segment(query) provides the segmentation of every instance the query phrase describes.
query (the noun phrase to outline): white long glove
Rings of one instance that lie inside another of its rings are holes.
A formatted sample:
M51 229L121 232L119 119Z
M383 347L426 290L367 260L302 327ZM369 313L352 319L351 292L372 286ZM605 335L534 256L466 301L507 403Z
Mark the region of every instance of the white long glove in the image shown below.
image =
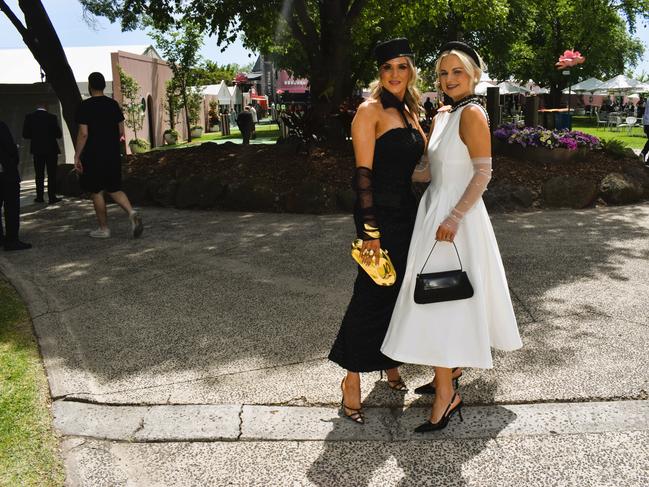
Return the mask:
M486 189L491 178L492 168L492 157L478 157L471 159L474 170L474 174L461 198L441 225L456 234L460 223L465 215L479 200Z

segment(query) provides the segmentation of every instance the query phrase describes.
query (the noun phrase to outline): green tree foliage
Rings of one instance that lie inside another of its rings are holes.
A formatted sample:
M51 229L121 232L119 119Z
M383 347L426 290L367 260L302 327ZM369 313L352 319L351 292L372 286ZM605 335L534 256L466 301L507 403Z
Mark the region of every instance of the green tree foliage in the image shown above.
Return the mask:
M240 34L246 47L272 55L278 66L309 79L314 111L324 113L332 110L359 85L364 85L377 74L371 49L377 42L401 35L409 38L417 55L418 64L430 73L439 49L445 41L459 39L476 45L488 64L492 75L503 78L531 79L550 86L556 94L568 83L554 68L554 63L565 49L578 49L588 57L583 76L623 72L624 65L636 62L642 50L638 40L627 33L627 25L631 31L640 17L649 18L649 0L417 0L270 0L262 2L241 2L237 0L150 0L146 3L126 0L80 0L90 11L114 20L121 19L123 28L133 28L142 14L149 15L160 29L172 23L175 15L191 19L207 32L216 35L219 45L233 42Z
M135 79L127 74L120 66L118 66L121 91L123 98L122 108L125 114L125 125L134 131L135 140L138 141L137 132L143 128L144 120L144 108L142 104L139 85Z
M191 142L191 134L189 129L191 125L189 105L190 87L197 84L195 68L201 59L198 52L202 45L203 33L198 23L187 19L182 19L166 26L164 30L157 28L152 29L149 33L160 50L164 58L168 63L174 75L174 82L180 93L180 99L185 110L186 124L188 131L187 140Z
M176 82L172 79L166 82L165 89L165 98L163 101L163 107L167 115L167 122L171 130L175 130L175 127L178 122L178 116L179 118L181 107L180 92Z
M638 16L649 17L649 0L628 0L617 2L609 0L540 0L529 4L526 17L528 24L526 29L522 30L509 51L503 54L507 59L501 72L503 77L508 73L518 80L525 81L531 79L550 89L554 104L558 104L561 92L567 85L592 76L602 79L606 79L624 72L627 65L634 66L642 56L643 44L628 31L633 31ZM586 62L573 70L568 77L553 67L558 58L567 49L576 49L586 56Z
M223 79L231 87L234 83L234 79L237 73L244 71L238 64L234 63L235 64L218 65L217 63L210 60L206 60L194 68L194 77L199 85L219 84Z

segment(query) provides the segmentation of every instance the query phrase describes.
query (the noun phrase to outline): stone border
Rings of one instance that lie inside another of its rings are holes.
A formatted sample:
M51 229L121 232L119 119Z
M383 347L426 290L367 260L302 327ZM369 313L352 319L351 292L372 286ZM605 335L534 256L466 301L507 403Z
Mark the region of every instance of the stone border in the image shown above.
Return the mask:
M466 439L639 431L649 431L649 400L581 403L547 403L500 406L468 406L463 409L464 422L460 422L456 416L446 430L425 435L414 434L412 430L426 419L429 409L418 407L404 409L366 408L366 425L357 425L339 415L339 409L332 407L306 407L247 405L181 405L117 406L60 400L53 403L54 426L63 436L76 436L118 441L143 442L238 441L394 441Z

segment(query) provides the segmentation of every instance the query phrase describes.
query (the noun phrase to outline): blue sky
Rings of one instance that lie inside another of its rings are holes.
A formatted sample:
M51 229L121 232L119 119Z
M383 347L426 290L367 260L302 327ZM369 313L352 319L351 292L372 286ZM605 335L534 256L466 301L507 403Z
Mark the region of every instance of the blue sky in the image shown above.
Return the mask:
M64 46L87 46L108 45L153 44L144 31L122 32L117 24L110 24L107 20L102 18L98 19L94 28L86 24L82 15L82 9L78 0L43 0L43 4L48 12ZM227 48L222 54L214 39L207 39L201 52L202 56L221 64L234 63L245 65L255 61L256 57L253 53L247 50L238 42ZM0 13L0 48L13 48L24 47L22 39L4 14ZM638 73L642 71L649 73L649 24L639 26L637 35L644 43L646 48L644 59L634 70ZM15 13L21 13L17 6L17 0L7 0L7 3Z

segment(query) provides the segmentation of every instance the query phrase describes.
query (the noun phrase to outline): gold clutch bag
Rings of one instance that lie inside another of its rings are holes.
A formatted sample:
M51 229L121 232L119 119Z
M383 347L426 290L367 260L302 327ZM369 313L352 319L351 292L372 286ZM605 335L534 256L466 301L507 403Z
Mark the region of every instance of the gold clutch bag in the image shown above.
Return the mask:
M367 266L362 263L361 254L361 249L363 241L361 239L357 239L352 242L351 249L351 256L363 269L372 279L378 286L390 286L394 284L396 280L396 271L390 259L386 250L382 249L380 251L380 257L378 265L372 264Z

